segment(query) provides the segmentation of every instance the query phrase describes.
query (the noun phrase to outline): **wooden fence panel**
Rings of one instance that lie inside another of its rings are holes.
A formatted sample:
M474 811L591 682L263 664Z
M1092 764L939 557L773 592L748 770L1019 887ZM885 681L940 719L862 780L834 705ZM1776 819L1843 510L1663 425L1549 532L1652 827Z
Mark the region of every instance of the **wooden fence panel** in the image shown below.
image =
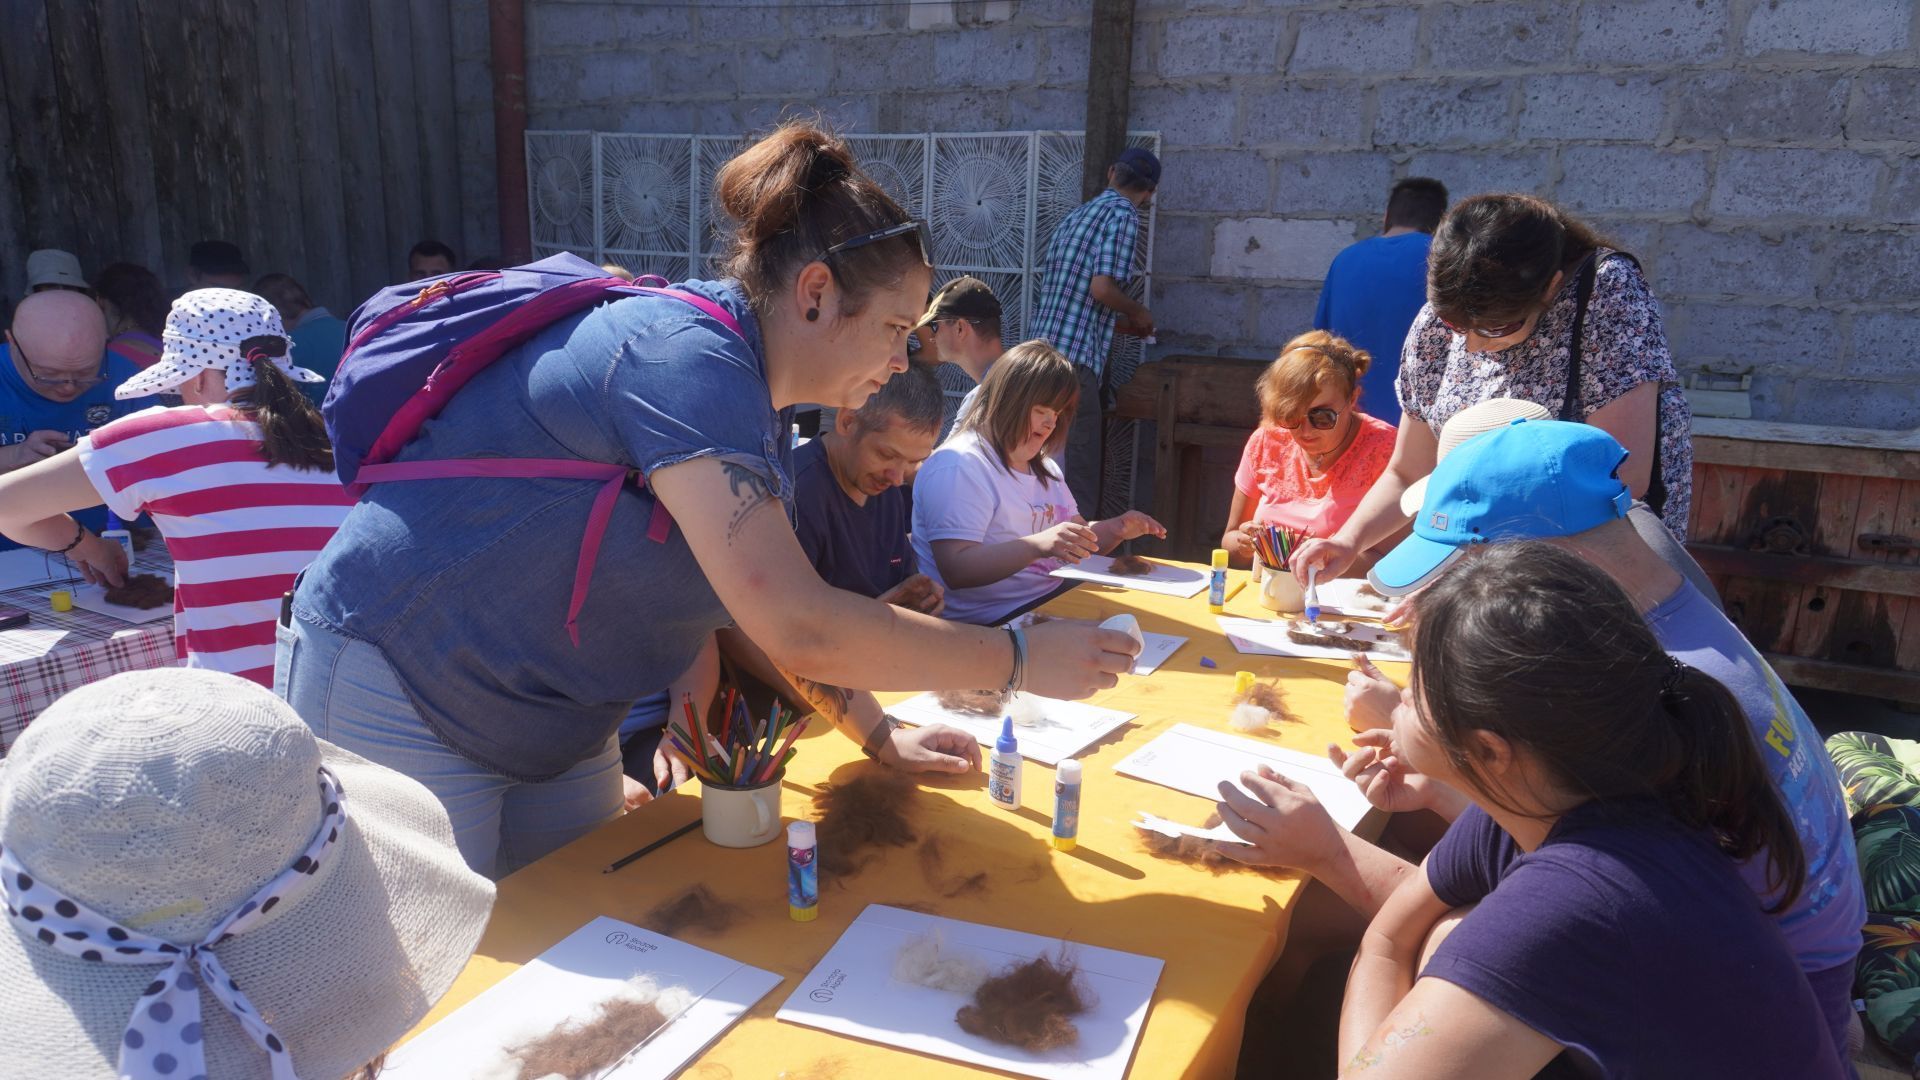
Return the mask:
M254 273L285 271L303 282L315 299L343 316L370 292L396 280L411 242L432 235L471 255L463 236L452 56L453 0L0 0L0 261L0 326L24 291L24 255L36 247L59 247L75 252L89 276L122 259L147 265L174 291L184 289L188 248L201 239L226 239L241 246Z

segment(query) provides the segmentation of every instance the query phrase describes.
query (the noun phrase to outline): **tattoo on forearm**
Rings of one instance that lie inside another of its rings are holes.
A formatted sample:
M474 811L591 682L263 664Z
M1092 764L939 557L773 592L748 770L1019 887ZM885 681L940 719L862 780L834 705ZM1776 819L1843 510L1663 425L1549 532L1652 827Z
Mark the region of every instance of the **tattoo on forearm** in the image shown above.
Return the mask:
M776 665L778 669L801 696L832 723L837 727L852 716L853 692L847 689L818 682L808 679Z
M1416 1012L1410 1021L1392 1029L1379 1036L1380 1050L1374 1051L1364 1048L1349 1062L1348 1071L1353 1072L1364 1071L1383 1062L1388 1052L1406 1045L1417 1038L1433 1034L1434 1030L1427 1022L1423 1013Z
M722 461L721 465L728 479L732 497L737 501L729 520L726 531L726 540L730 545L734 543L750 518L768 506L778 504L771 487L763 477L736 463Z

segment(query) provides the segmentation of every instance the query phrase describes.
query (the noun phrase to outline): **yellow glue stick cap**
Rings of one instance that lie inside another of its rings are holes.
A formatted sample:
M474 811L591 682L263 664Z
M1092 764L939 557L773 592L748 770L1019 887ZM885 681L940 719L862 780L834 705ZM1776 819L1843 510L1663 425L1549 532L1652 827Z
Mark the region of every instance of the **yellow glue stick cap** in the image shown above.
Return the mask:
M1247 671L1236 671L1233 692L1236 698L1250 691L1256 681L1254 673Z

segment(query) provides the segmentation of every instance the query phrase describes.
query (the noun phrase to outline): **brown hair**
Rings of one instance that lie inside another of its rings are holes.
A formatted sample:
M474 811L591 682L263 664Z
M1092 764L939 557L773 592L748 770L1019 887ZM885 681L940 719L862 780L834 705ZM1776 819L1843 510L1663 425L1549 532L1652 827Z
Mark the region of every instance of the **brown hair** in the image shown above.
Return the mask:
M1006 469L1014 469L1007 450L1025 439L1033 407L1041 405L1057 412L1056 427L1041 454L1057 453L1065 444L1078 399L1079 383L1072 364L1044 340L1036 339L1017 344L996 361L979 386L979 397L959 427L984 439ZM1043 485L1058 478L1041 456L1028 463Z
M1564 788L1600 801L1655 796L1684 824L1710 831L1723 851L1741 860L1766 852L1770 887L1781 893L1769 911L1785 910L1799 896L1807 865L1798 834L1758 754L1744 714L1726 686L1669 656L1621 588L1603 572L1563 549L1539 540L1496 543L1450 570L1415 601L1413 636L1413 698L1451 763L1483 793L1488 786L1470 733L1484 730L1528 751ZM1487 793L1487 800L1514 813L1519 810Z
M1522 320L1542 303L1543 294L1556 271L1570 270L1607 242L1599 234L1546 200L1523 194L1486 194L1464 199L1445 214L1431 244L1428 263L1428 299L1438 316L1457 326Z
M252 337L241 343L242 354L254 356L252 367L257 383L237 393L232 402L260 426L262 434L262 454L269 465L283 465L298 469L331 472L334 467L333 453L321 413L303 393L296 382L271 361L288 354L288 339L272 335Z
M91 285L96 297L112 303L119 313L133 322L141 331L157 337L162 334L169 304L159 277L143 266L124 262L111 264L100 271Z
M1295 337L1283 347L1278 357L1259 376L1256 386L1265 422L1276 426L1301 415L1319 393L1330 385L1338 387L1343 397L1352 399L1360 378L1371 365L1371 355L1344 339L1322 330L1313 330Z
M832 245L905 222L910 216L858 166L847 142L812 122L789 121L727 162L714 178L714 202L735 224L723 265L725 273L740 281L756 311L765 312L773 296ZM893 285L922 261L916 234L903 235L840 252L826 263L843 294L842 314L857 314L873 291Z

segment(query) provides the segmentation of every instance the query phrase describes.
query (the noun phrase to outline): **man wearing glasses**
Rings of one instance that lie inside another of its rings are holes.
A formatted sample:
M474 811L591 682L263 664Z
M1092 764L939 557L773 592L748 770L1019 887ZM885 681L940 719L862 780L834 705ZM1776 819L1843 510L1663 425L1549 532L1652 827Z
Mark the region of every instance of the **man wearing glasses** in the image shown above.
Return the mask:
M101 309L85 294L61 289L27 295L16 308L12 327L5 334L4 361L0 361L0 473L18 469L65 451L90 431L147 403L115 401L113 389L137 371L129 360L106 352L107 331ZM97 532L106 527L104 507L75 514L80 523ZM0 537L0 550L19 546Z

